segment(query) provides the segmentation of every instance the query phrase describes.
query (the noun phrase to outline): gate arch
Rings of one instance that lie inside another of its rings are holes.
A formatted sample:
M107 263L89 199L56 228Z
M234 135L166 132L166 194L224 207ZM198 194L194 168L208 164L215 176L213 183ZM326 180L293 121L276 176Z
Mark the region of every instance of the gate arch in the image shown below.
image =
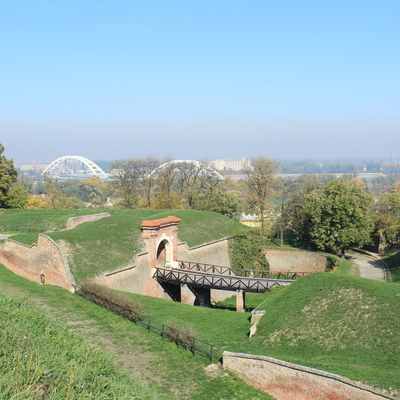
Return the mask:
M141 225L142 231L142 237L146 244L146 248L148 255L148 262L150 269L160 266L159 263L163 261L164 256L166 264L163 266L172 266L177 259L178 229L177 225L181 220L178 218L173 216L169 216L166 218L150 221L143 221Z

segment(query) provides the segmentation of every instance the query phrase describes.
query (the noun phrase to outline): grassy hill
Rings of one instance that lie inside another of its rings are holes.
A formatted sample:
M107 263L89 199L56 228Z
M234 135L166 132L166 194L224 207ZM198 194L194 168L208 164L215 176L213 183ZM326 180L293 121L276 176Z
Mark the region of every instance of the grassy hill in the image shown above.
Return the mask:
M56 400L101 399L129 400L133 398L140 400L148 400L160 398L153 390L147 387L138 379L131 377L114 364L110 356L103 351L94 348L88 343L67 331L60 323L51 318L28 301L14 298L0 293L0 319L2 331L0 338L0 368L1 372L0 387L0 399L52 399Z
M0 325L7 328L0 337L1 352L0 361L2 377L7 376L10 380L0 380L10 390L9 394L20 394L14 397L4 395L0 388L0 399L16 398L21 399L133 399L136 393L138 400L155 398L173 400L181 399L202 400L274 400L271 396L249 386L235 376L210 363L206 355L199 353L195 357L189 352L133 323L76 295L55 286L36 284L14 274L0 265L0 292L8 298L4 301L11 304L9 311L0 310ZM233 342L246 342L247 338L249 313L237 313L233 311L200 308L139 295L153 304L145 303L145 314L152 316L152 324L160 326L172 317L184 324L189 323L196 326L198 337L216 339L220 333L225 339L217 342L227 346ZM56 384L60 384L60 396L41 397L43 386L49 385L49 394ZM144 386L126 375L145 381L150 387ZM35 303L35 307L31 309L26 302ZM97 390L106 389L103 396ZM113 364L118 363L126 373ZM83 388L92 390L91 396ZM129 390L129 394L124 397L124 390ZM90 347L103 350L90 351ZM89 385L86 379L94 379ZM68 388L68 396L62 397ZM21 360L18 364L13 363L16 359ZM25 306L29 310L25 317ZM61 324L68 329L58 328ZM75 334L71 339L69 332ZM43 313L52 318L43 317ZM109 354L104 357L103 351Z
M0 216L0 224L18 225L37 224L41 221L45 224L58 229L54 232L46 232L46 234L66 248L69 262L75 278L78 282L96 275L101 272L121 268L134 259L136 253L142 251L141 230L140 226L143 220L152 220L166 217L172 215L181 219L179 226L179 239L188 243L190 247L227 237L240 229L247 229L249 228L232 219L217 213L193 210L107 210L112 216L100 220L82 224L72 230L62 231L69 217L88 214L93 213L93 209L87 210L14 210L10 212L6 209ZM26 244L31 244L37 241L38 233L26 232L14 235L13 239ZM95 210L99 212L105 210Z
M280 289L266 299L259 308L268 310L259 323L257 333L251 340L251 352L270 356L336 373L386 389L394 388L400 391L400 354L398 350L400 346L400 286L393 283L381 282L343 274L320 273L302 277L291 285Z

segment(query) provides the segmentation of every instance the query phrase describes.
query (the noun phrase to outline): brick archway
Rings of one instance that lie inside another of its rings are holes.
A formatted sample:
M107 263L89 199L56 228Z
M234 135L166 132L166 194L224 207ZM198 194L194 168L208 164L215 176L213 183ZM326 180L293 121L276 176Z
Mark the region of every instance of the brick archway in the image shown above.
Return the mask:
M143 221L141 225L142 231L142 237L146 244L146 248L148 255L148 263L150 268L169 266L170 268L177 259L178 229L177 225L181 220L178 218L173 216L169 216L166 218L150 221Z

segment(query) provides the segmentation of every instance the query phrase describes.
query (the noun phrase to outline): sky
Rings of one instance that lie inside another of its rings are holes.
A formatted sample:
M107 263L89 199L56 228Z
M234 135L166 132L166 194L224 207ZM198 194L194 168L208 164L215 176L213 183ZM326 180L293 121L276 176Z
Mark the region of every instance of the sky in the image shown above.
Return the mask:
M0 0L0 141L5 147L4 155L16 161L52 161L61 156L78 155L94 160L114 160L150 156L200 160L265 156L281 160L315 158L337 159L393 156L400 159L400 1L396 0L246 0L145 0Z

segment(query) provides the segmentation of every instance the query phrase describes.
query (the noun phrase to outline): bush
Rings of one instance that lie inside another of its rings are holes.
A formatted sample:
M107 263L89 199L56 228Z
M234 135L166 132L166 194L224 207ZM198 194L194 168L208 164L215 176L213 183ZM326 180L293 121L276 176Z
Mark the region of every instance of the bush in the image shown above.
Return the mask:
M194 347L195 343L195 339L196 333L195 329L189 325L183 326L175 319L168 321L167 328L167 333L169 340L175 343L179 346L181 344L186 350L190 350Z
M229 254L231 266L234 270L241 269L260 270L269 271L269 263L265 256L264 249L264 240L259 230L254 229L250 230L240 231L229 239Z
M326 260L326 272L335 272L335 271L339 266L341 264L341 260L336 256L332 255L327 255Z
M143 314L143 305L139 302L120 293L90 281L85 281L81 286L82 295L89 300L101 306L119 314L131 320L135 320L141 317L136 314Z

